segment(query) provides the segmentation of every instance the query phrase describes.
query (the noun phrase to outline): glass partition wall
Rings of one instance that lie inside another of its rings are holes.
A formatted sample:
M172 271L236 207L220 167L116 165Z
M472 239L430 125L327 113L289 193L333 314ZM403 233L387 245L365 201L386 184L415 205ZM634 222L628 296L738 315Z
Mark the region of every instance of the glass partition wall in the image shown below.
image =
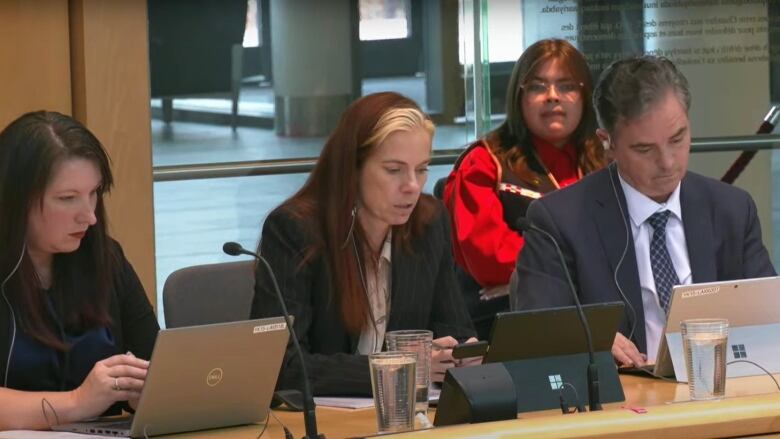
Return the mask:
M474 96L467 93L466 112L491 120L481 125L486 127L504 120L505 90L515 60L529 44L544 38L560 38L569 41L586 56L595 79L613 61L630 56L649 54L668 57L689 79L693 102L689 116L694 142L725 136L747 136L755 134L768 110L780 100L780 3L756 0L707 2L643 0L460 0L462 10L479 15L479 19L468 20L462 35L474 41L465 42L464 47L480 47L473 52L487 57L479 63L470 60L477 76L482 75L482 86L487 96L477 100L480 85L474 86ZM775 225L780 224L780 194L773 190L780 182L780 155L774 150L760 151L735 184L749 192L757 203L765 244L772 255L780 255L780 234L774 234ZM720 179L740 153L740 151L693 153L688 166L691 170ZM469 60L467 51L460 56L461 61ZM469 63L463 63L468 77Z
M395 90L415 100L437 122L433 153L450 157L449 163L433 166L425 190L430 193L436 180L448 175L453 157L469 143L504 119L506 86L514 63L526 46L541 38L566 38L586 55L595 76L614 59L645 53L664 55L676 62L690 80L694 102L690 116L694 138L752 134L775 97L777 53L775 42L780 11L765 2L740 1L709 8L707 2L524 0L301 0L292 3L266 0L195 0L186 2L149 2L153 156L155 169L198 164L249 162L261 164L268 160L315 158L342 110L357 97L378 91ZM158 298L161 305L162 286L170 272L186 266L231 260L221 252L222 242L234 240L254 249L266 213L301 186L307 173L222 178L194 178L178 181L158 181L154 184ZM780 219L772 183L778 169L776 154L761 151L737 183L756 198L768 247L780 250L771 226ZM738 153L694 153L690 168L719 178Z
M433 149L458 151L476 137L474 118L465 114L464 96L474 88L473 74L466 80L459 54L467 40L462 37L466 23L461 5L456 1L382 0L351 0L278 2L266 0L197 0L190 2L149 2L153 155L155 169L206 164L316 158L328 134L347 105L359 96L380 91L397 91L416 101L437 123ZM236 240L248 248L256 247L263 220L269 211L301 186L307 174L276 175L155 182L156 261L159 305L165 279L174 270L191 265L230 261L221 251L222 242ZM436 180L447 175L451 165L432 166L426 191L430 192ZM181 47L192 44L192 37L201 45L191 53Z

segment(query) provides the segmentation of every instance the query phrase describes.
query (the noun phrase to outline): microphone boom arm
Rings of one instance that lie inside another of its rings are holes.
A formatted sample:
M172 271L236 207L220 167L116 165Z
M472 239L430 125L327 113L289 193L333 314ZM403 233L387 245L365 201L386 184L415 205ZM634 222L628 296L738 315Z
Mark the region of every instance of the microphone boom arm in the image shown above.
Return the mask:
M527 218L520 218L518 225L521 230L532 230L542 234L546 238L553 243L555 249L564 273L574 301L578 316L585 334L588 351L589 361L587 373L588 395L589 405L590 411L603 410L600 402L599 387L598 368L595 359L591 333L588 323L564 257L557 240L548 232L531 223Z
M305 433L304 439L325 439L324 435L318 434L317 430L315 406L302 351L283 297L274 273L270 265L265 258L258 254L244 249L240 244L232 242L228 242L223 245L223 250L226 254L234 256L241 254L252 256L263 264L271 279L274 291L279 302L280 306L297 354L301 363L301 367L303 382L303 397Z

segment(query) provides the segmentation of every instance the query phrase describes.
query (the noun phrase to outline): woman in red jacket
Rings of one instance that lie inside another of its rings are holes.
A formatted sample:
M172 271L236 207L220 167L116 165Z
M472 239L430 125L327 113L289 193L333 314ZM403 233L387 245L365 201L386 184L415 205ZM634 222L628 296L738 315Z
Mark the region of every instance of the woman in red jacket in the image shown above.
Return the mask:
M556 39L540 40L527 48L516 63L508 85L506 101L506 120L496 129L467 148L456 163L446 182L443 198L452 218L453 246L460 284L480 339L486 339L496 312L508 310L507 287L523 238L517 227L517 221L524 216L529 203L544 194L576 182L584 175L604 166L604 155L595 135L596 122L591 103L592 79L585 58L567 41Z

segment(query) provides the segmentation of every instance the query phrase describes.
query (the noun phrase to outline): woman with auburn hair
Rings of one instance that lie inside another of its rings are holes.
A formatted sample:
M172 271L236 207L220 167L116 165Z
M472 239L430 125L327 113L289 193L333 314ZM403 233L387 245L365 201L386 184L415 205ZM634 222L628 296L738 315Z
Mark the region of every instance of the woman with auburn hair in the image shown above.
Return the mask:
M516 63L509 81L506 97L506 119L499 127L467 148L456 163L445 184L443 198L452 219L452 240L459 281L464 298L480 338L488 336L496 312L509 310L508 283L524 239L517 225L531 201L547 193L574 183L584 175L602 168L605 164L603 151L595 135L596 123L595 114L591 105L592 79L585 57L565 40L547 39L536 42L525 50Z
M381 351L386 331L405 329L431 329L434 333L435 343L445 349L432 349L431 378L440 382L447 368L455 364L450 347L471 337L474 333L455 280L446 211L432 196L421 194L431 157L432 123L414 102L398 94L388 92L365 96L348 106L324 147L315 167L302 189L270 213L264 224L258 251L267 259L275 273L302 347L314 395L371 395L367 354ZM281 311L267 271L258 266L251 316L255 318L281 315ZM302 388L300 363L289 345L276 388L283 389Z
M112 185L109 159L98 139L81 124L70 117L54 112L39 111L22 115L0 132L0 347L0 429L44 429L58 423L69 423L105 414L119 414L123 405L136 405L145 380L149 358L159 328L154 313L141 284L119 245L108 234L103 198Z

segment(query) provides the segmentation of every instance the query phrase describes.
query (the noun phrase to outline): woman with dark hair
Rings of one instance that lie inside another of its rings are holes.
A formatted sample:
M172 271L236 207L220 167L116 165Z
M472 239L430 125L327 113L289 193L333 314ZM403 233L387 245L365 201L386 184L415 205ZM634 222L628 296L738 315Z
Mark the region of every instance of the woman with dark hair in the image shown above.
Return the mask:
M134 407L142 389L153 344L159 328L150 304L137 277L118 244L108 236L103 197L113 184L109 160L100 142L83 125L69 117L55 112L39 111L23 115L0 132L0 333L0 429L40 429L105 414L118 414L125 400Z
M371 395L367 354L381 351L386 331L403 329L428 329L434 332L436 348L432 352L431 374L434 381L441 381L446 368L455 364L449 348L475 334L455 281L451 252L449 224L444 208L430 196L421 194L430 161L433 125L414 102L396 93L378 93L363 97L348 107L324 146L316 166L302 188L269 215L264 224L259 249L274 270L301 344L314 395ZM251 316L255 318L280 315L281 311L267 271L258 266ZM281 389L302 388L300 363L290 347L283 363L277 387Z
M603 151L595 136L595 115L591 105L592 79L585 58L567 41L555 39L537 41L525 50L515 65L506 93L506 119L499 127L466 149L456 163L446 182L443 199L451 215L453 227L453 246L461 289L480 338L487 338L496 311L508 310L508 282L523 242L517 223L524 216L529 203L547 193L578 181L581 177L604 166Z

